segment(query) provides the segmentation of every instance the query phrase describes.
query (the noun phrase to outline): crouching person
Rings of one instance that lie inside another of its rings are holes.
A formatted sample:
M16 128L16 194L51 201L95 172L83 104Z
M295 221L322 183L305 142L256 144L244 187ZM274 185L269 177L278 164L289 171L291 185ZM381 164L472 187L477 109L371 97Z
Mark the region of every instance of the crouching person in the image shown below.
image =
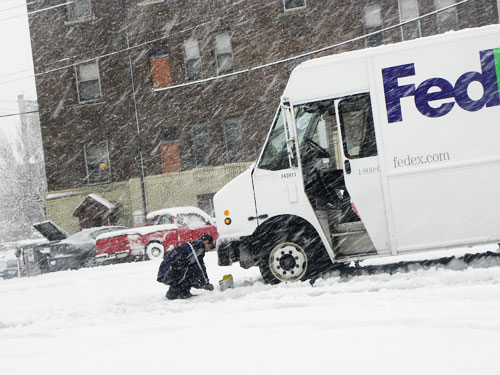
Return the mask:
M214 245L212 236L208 234L202 234L198 240L184 243L171 251L166 253L158 271L157 281L170 286L166 296L168 300L181 299L186 299L192 297L190 291L191 287L213 291L214 287L209 281L204 262L205 252L214 249Z

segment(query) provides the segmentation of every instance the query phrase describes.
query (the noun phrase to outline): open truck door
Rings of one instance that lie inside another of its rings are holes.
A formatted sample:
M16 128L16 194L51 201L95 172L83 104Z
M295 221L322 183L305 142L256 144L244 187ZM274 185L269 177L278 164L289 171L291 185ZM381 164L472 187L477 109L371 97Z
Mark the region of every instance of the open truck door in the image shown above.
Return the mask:
M274 121L272 129L268 136L266 145L252 174L257 216L248 218L251 221L255 220L259 225L268 218L283 214L283 207L297 206L302 188L302 174L298 165L296 150L296 139L294 129L292 125L293 117L293 109L289 103L282 103Z
M341 155L343 164L345 185L349 195L373 243L359 244L367 247L375 245L379 253L385 253L390 251L387 218L382 187L381 176L371 101L369 93L362 93L335 100L336 115L340 130ZM367 248L364 252L369 253L375 250Z

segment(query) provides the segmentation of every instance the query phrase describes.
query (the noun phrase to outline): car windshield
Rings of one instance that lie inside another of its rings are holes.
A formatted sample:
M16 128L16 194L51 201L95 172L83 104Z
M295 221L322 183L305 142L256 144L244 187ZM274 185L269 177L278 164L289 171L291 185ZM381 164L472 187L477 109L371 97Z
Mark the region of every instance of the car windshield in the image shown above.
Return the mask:
M187 213L185 214L179 214L175 217L175 221L177 225L182 226L187 226L191 229L194 229L203 227L208 225L209 223L201 216L197 214L193 213Z
M174 224L174 217L170 215L159 215L147 219L147 226L156 225L170 224Z

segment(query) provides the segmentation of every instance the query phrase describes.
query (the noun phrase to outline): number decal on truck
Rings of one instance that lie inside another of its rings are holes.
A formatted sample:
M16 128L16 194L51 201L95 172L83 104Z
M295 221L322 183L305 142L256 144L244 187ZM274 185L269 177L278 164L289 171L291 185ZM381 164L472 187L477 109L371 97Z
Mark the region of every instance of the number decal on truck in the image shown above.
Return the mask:
M282 179L294 178L298 176L297 175L296 172L290 172L286 173L282 173L281 176Z

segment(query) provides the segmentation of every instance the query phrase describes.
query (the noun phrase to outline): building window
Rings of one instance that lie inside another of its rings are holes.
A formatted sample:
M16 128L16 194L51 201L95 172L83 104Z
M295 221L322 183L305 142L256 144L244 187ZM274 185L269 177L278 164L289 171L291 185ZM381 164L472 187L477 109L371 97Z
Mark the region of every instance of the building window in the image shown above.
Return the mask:
M153 85L153 89L156 89L168 87L172 85L171 71L170 67L170 63L168 53L168 45L165 39L161 41L157 42L150 45L151 51L151 65Z
M226 159L228 163L237 162L242 160L243 143L242 139L241 126L241 122L237 119L229 119L224 121L224 131L226 146Z
M210 165L210 143L208 130L208 126L205 122L201 124L198 124L193 127L194 134L193 138L195 159L196 163L196 167L202 167Z
M456 7L452 7L437 14L438 20L439 33L442 33L453 30L457 30L457 26L458 22L457 17L457 11ZM434 0L436 10L455 4L457 2L454 0Z
M171 127L166 127L162 129L162 131L160 135L160 139L162 143L167 143L174 142L178 140L178 129L177 127L169 126Z
M162 173L177 172L181 170L180 156L180 152L178 140L178 129L175 127L168 127L164 128L160 137L161 141L160 150L161 150L162 168Z
M418 0L399 0L400 18L401 22L402 22L419 17ZM420 25L419 19L417 20L406 24L402 26L402 34L403 40L410 40L415 39L421 36Z
M207 193L209 194L205 194L197 195L198 208L199 208L205 212L211 217L215 217L215 213L213 199L215 193Z
M77 83L79 98L79 102L84 102L99 99L101 96L101 91L99 73L99 68L97 60L96 61L85 63L79 64L77 67Z
M364 21L365 25L366 33L372 33L382 29L383 21L382 14L382 10L380 4L374 3L367 5L364 9ZM369 47L377 46L383 44L383 37L382 33L378 33L366 37L366 46Z
M76 20L89 17L91 16L91 7L90 0L74 0L69 4L67 5L68 9L68 19L71 20Z
M283 0L284 6L285 11L305 7L306 5L306 0Z
M185 59L186 75L189 81L200 79L202 75L201 72L201 62L199 46L197 39L191 38L184 42Z
M108 182L110 179L111 175L110 171L109 154L107 142L101 142L101 143L85 146L85 156L87 171L87 180L88 184L92 184Z
M226 32L227 33L221 33L216 35L215 40L217 67L217 73L222 74L232 72L233 68L233 58L232 53L231 38L230 34Z

